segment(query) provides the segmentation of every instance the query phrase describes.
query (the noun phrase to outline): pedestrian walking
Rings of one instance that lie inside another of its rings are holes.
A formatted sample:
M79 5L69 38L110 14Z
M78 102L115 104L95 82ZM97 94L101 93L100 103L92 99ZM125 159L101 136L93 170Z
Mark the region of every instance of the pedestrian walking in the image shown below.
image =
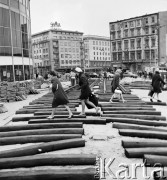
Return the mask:
M162 91L162 87L166 84L165 83L161 77L159 71L159 69L156 69L155 74L153 76L151 86L152 84L154 94L151 96L150 101L153 102L153 99L156 93L157 96L157 102L161 102L159 99L159 93L163 92Z
M117 87L119 87L120 75L120 73L123 71L121 69L117 69L114 76L113 80L111 82L111 92L114 93L114 92Z
M95 108L97 114L98 112L100 109L100 108L96 106L90 101L89 102L89 98L91 94L91 90L89 86L88 80L86 76L82 70L81 68L77 67L76 66L75 70L78 75L79 79L79 87L80 85L79 89L81 89L81 93L79 99L80 97L82 108L82 113L81 111L80 115L85 115L85 103L93 107L94 108Z
M49 119L53 119L54 118L55 110L56 112L56 107L58 107L60 105L64 105L66 109L67 109L69 113L69 118L68 116L69 120L73 115L73 114L70 109L68 105L67 105L69 102L68 98L62 86L60 81L59 81L57 77L57 73L55 71L51 71L50 74L52 86L53 99L52 104L52 109L53 107L51 115L47 118Z

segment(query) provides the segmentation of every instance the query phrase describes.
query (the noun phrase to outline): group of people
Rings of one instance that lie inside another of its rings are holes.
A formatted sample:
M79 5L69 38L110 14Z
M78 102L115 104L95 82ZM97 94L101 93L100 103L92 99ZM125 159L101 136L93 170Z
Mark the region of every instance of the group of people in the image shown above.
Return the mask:
M73 117L73 114L71 110L68 105L69 101L67 96L62 86L60 81L58 79L57 74L55 71L51 71L49 74L49 78L51 79L52 88L52 92L54 96L53 98L52 105L52 112L48 119L53 119L56 109L59 105L64 105L65 107L68 111L69 115L68 117L69 119ZM100 108L96 106L90 101L89 102L89 97L91 94L91 89L90 89L88 80L86 76L82 70L81 68L77 67L75 69L75 73L78 75L79 79L79 88L81 91L80 97L82 107L82 111L81 111L80 115L85 115L85 103L86 103L92 107L95 108L97 114L100 109Z

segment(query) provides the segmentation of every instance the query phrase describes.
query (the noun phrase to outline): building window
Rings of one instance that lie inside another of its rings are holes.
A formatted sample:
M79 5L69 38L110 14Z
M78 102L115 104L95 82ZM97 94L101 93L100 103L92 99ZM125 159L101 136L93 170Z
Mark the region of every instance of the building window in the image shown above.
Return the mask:
M117 54L115 53L113 53L113 61L117 61Z
M137 28L137 36L140 36L141 34L141 28Z
M148 60L150 59L150 51L145 51L145 59Z
M122 43L120 42L118 42L118 51L121 51L122 49Z
M149 48L149 39L147 37L145 40L145 48Z
M155 34L156 30L155 27L152 27L151 29L151 33L154 34Z
M145 29L145 34L149 34L149 28L147 26Z
M121 38L121 31L118 31L117 34L118 38Z
M130 27L134 27L134 22L132 21L130 21Z
M139 20L137 20L136 23L137 27L138 26L142 25L140 23L142 22Z
M116 42L113 42L112 45L112 50L115 51L116 51Z
M128 26L127 22L124 22L124 28L127 28Z
M125 38L128 37L128 30L124 30L124 36Z
M113 23L111 26L111 30L114 31L115 29L115 25Z
M137 39L137 48L141 48L141 39Z
M112 32L111 34L112 40L115 40L115 32ZM104 43L103 44L104 46Z
M122 53L118 53L118 61L122 61Z
M125 40L124 43L124 50L127 50L129 47L128 40Z
M153 49L151 52L151 59L155 59L155 51Z
M150 19L152 19L152 23L156 22L155 21L155 17L154 16Z
M131 41L131 49L135 49L135 40L131 40L130 43Z
M141 60L141 51L137 51L137 60Z
M151 40L151 47L155 47L155 44L156 40L157 39L153 38Z
M129 60L129 52L124 52L125 61Z
M134 35L134 29L131 29L130 31L131 33L132 38Z
M135 59L135 52L131 52L130 57L131 55L131 60L134 61Z

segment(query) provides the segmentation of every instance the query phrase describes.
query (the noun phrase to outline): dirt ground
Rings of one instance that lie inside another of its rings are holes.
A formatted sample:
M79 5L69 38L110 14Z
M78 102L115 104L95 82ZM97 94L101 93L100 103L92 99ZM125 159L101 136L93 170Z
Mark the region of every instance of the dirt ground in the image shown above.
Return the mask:
M102 179L110 180L115 179L124 179L126 180L131 179L144 180L148 179L152 180L152 177L145 177L150 176L153 171L153 168L144 169L144 167L136 168L136 170L134 166L138 164L142 166L144 160L134 158L130 159L126 158L125 153L124 155L124 150L121 144L121 141L126 139L130 140L131 139L138 139L143 140L142 138L138 138L124 137L119 135L118 130L112 127L112 122L105 125L84 125L84 129L85 133L83 137L86 141L85 147L79 148L74 148L66 150L62 150L53 152L50 152L50 154L54 153L59 154L97 154L101 159L101 168L103 169L106 164L111 162L109 160L113 161L110 166L110 170L107 171L111 173L102 173L101 176ZM41 94L28 96L27 100L21 102L5 103L5 105L9 111L8 112L0 115L0 126L10 123L10 119L14 116L15 111L21 108L25 105L28 105L31 101L40 97L47 93L49 91L41 91ZM147 97L148 90L140 90L134 89L131 93L141 97ZM158 110L156 111L161 111L162 115L163 116L167 117L167 113L166 106L153 106ZM163 102L167 102L167 91L165 91L160 94L160 98ZM0 147L1 151L6 149L11 149L16 147L16 145ZM120 171L122 172L117 178L113 176ZM129 178L127 174L126 174L129 169ZM82 110L79 106L78 111ZM22 145L17 145L18 148ZM105 163L103 162L106 158ZM23 146L30 145L27 144ZM148 172L146 173L143 172Z

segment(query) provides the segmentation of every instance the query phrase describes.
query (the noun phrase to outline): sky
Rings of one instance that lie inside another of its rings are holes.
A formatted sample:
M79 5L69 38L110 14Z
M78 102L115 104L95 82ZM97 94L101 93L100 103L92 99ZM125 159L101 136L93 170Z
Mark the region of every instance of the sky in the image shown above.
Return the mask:
M83 32L85 36L86 35L90 35L109 36L109 22L115 22L113 21L121 20L143 15L148 14L154 13L162 11L167 11L167 0L30 0L31 22L31 26L32 34L47 30L51 28L50 22L57 22L61 24L61 30L67 30Z

